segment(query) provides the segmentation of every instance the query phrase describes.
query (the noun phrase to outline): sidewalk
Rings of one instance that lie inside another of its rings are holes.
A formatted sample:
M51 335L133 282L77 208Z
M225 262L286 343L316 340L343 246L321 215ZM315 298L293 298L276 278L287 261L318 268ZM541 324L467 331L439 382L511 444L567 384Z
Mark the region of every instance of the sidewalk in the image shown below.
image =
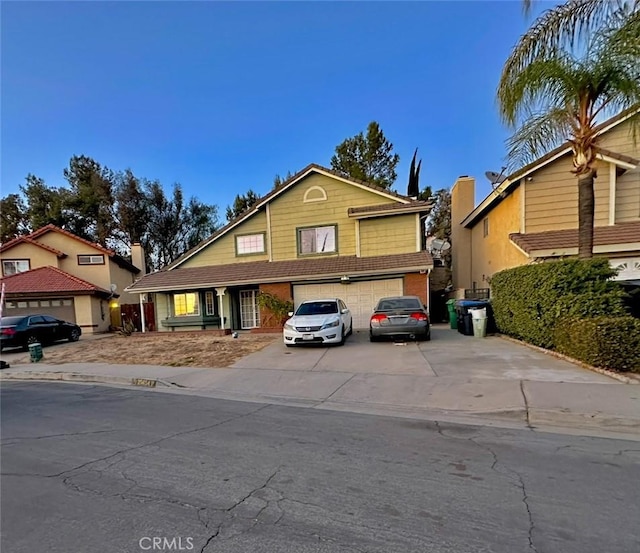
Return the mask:
M0 381L21 380L50 380L98 383L119 386L134 386L159 392L188 394L225 399L260 402L315 408L433 420L541 430L565 431L587 435L604 435L640 440L640 385L625 384L612 380L604 382L551 382L513 379L442 377L409 374L395 375L343 371L325 371L311 372L307 370L239 368L217 369L202 369L141 365L79 364L50 365L40 363L17 366L0 372Z

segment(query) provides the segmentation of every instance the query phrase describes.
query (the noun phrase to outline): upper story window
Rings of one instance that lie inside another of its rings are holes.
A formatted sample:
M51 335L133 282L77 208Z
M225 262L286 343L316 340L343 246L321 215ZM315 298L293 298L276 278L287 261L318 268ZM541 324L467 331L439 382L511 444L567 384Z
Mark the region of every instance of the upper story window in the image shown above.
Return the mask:
M304 228L298 229L298 253L301 255L327 253L334 253L337 251L336 236L337 225L327 225L327 226Z
M241 235L236 236L236 255L245 255L263 253L265 252L265 233L255 233L257 234Z
M78 255L78 265L105 265L104 255Z
M188 293L174 294L173 298L174 300L174 316L195 316L199 315L199 297L198 293L190 292Z
M483 220L483 236L486 237L489 235L489 219L488 217Z
M3 276L7 276L31 270L30 269L30 259L19 259L15 260L2 260L2 268Z

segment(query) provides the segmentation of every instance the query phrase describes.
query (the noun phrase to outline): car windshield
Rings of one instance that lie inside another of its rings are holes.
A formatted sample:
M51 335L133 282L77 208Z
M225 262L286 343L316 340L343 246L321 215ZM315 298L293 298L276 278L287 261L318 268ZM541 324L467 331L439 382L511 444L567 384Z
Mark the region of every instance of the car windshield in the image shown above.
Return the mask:
M422 305L417 299L413 298L395 298L393 299L387 299L381 300L376 309L376 311L383 311L403 309L422 309Z
M0 326L10 326L17 325L20 321L24 319L24 317L16 316L12 316L14 317L4 317L0 319Z
M338 313L338 307L336 301L327 301L323 302L319 301L317 302L309 302L301 304L298 308L295 314L296 316L305 315L324 315Z

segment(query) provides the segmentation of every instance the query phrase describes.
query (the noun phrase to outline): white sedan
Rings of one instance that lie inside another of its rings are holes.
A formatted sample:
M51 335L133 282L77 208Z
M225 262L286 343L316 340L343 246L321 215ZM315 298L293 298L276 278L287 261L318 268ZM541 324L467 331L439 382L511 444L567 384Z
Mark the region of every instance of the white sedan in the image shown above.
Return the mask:
M345 338L352 333L352 316L350 311L342 300L338 298L315 300L306 301L300 304L295 313L290 313L291 317L285 322L283 332L283 339L286 346L290 347L294 345L315 343L319 344L344 344Z

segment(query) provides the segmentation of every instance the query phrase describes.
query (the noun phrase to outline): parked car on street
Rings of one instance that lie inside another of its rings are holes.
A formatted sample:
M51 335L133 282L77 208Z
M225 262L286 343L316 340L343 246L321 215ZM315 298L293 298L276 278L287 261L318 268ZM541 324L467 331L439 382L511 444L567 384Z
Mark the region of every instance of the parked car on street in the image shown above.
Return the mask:
M384 337L405 337L418 340L430 340L430 325L428 312L418 296L398 296L381 298L378 302L370 319L370 341L377 341Z
M284 323L283 338L285 345L289 347L294 345L315 343L328 344L344 344L345 338L352 333L352 316L350 311L343 301L338 298L306 301L300 304L295 313L288 313L291 317Z
M31 315L2 317L0 321L0 348L15 347L22 347L27 349L29 344L36 343L46 344L61 340L78 341L81 335L81 328L76 324L57 319L48 315L35 314Z

